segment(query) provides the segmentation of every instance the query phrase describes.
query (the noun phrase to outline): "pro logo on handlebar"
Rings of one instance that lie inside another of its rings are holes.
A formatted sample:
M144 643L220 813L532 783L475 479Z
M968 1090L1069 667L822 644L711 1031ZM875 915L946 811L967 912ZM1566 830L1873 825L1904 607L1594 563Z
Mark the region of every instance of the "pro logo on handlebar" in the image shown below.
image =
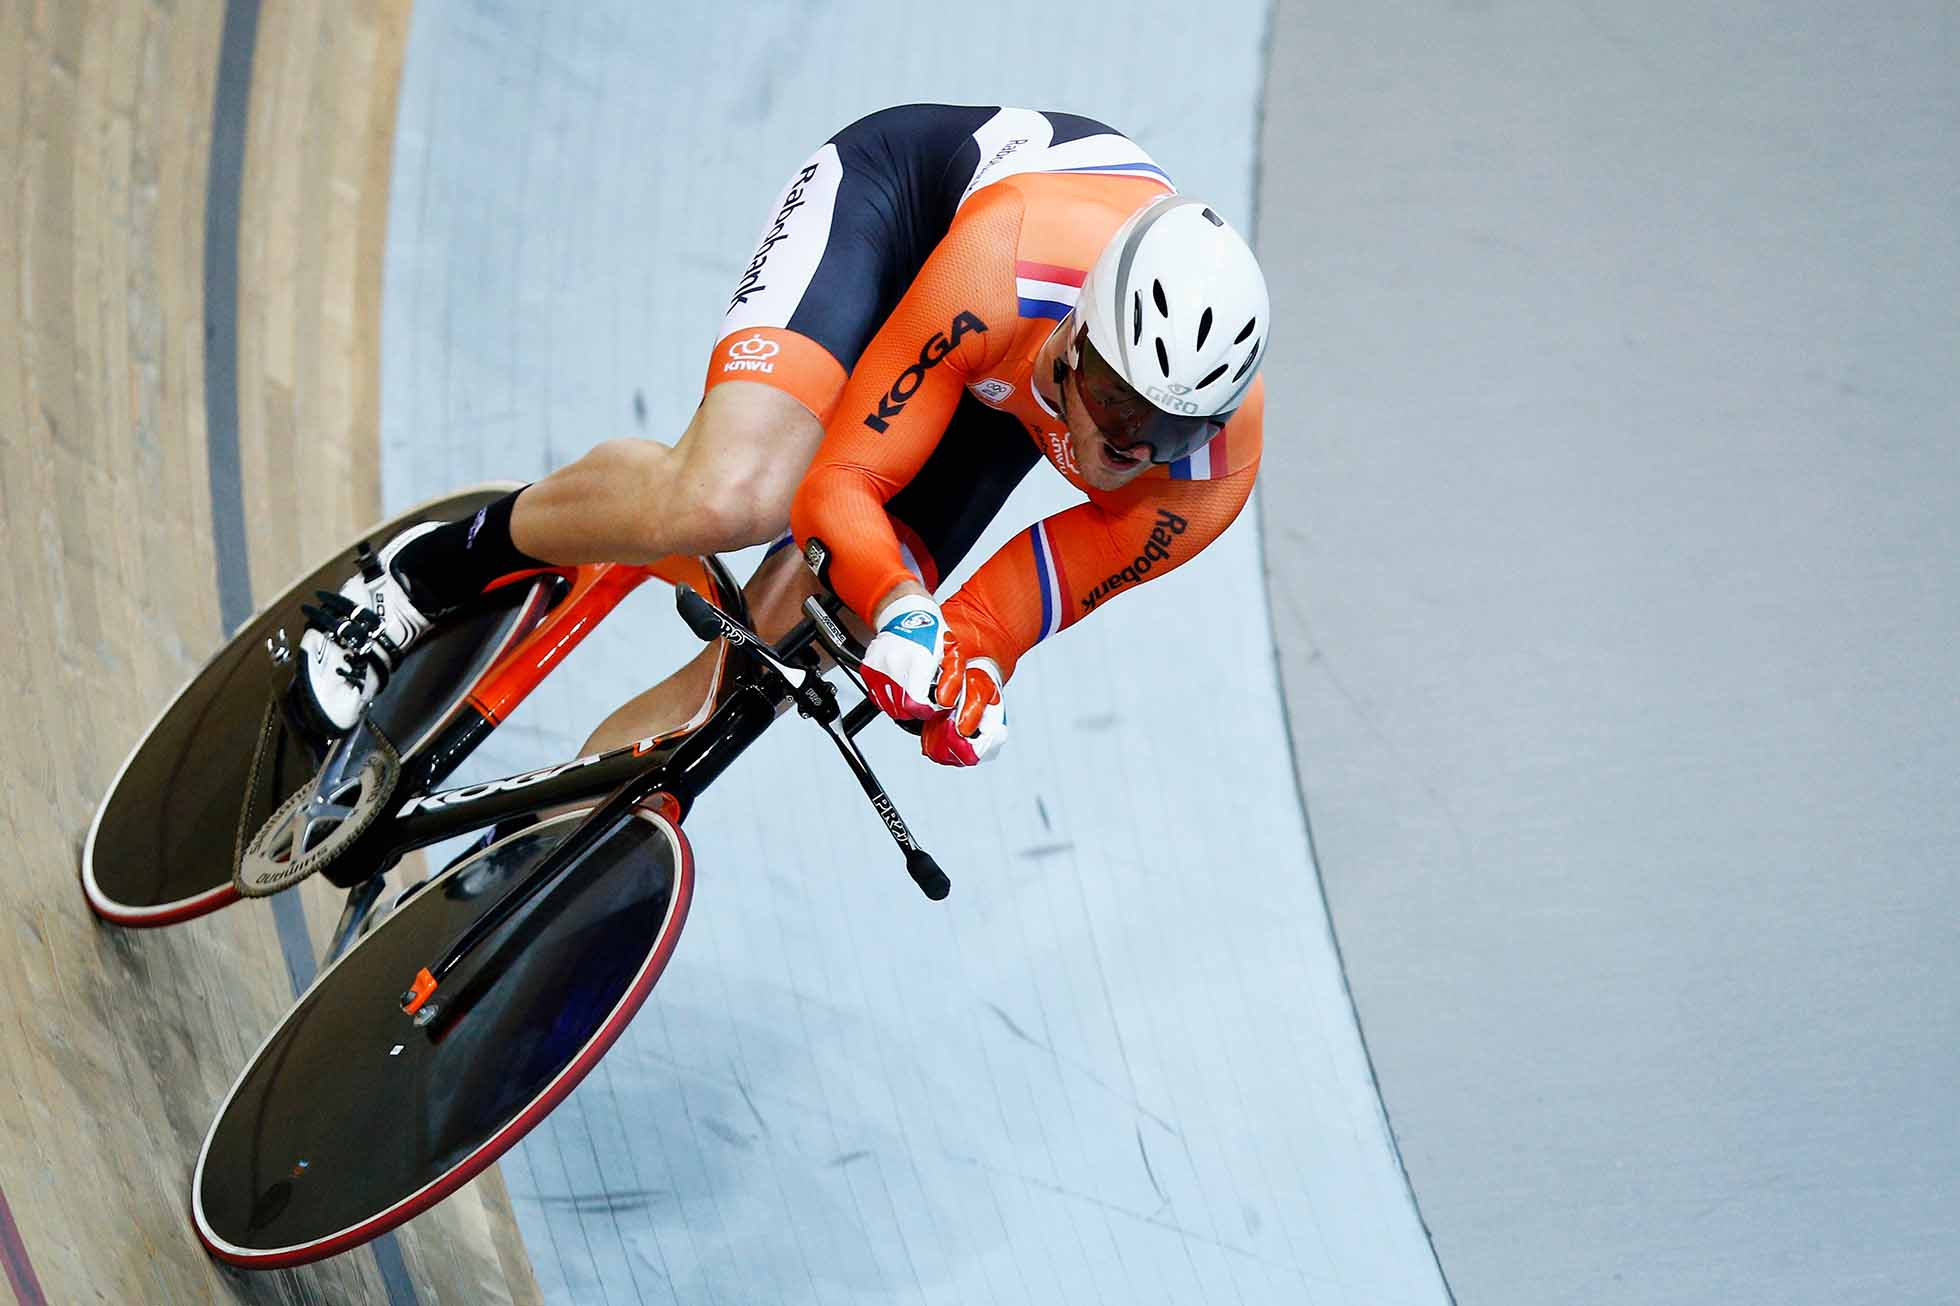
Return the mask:
M874 809L886 826L890 834L902 849L909 851L917 847L906 824L888 797L881 792L873 802Z

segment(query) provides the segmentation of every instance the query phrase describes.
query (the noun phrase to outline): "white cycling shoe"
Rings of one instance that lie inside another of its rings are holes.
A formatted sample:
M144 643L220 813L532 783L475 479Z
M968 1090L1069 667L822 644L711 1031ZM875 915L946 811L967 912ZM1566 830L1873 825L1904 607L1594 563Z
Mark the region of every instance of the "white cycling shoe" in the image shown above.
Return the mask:
M397 535L376 556L380 574L372 581L359 572L343 585L337 597L321 593L321 607L308 607L309 625L299 641L303 659L294 689L318 727L336 735L351 730L410 647L433 623L412 603L393 570L392 561L406 544L444 524L428 521Z

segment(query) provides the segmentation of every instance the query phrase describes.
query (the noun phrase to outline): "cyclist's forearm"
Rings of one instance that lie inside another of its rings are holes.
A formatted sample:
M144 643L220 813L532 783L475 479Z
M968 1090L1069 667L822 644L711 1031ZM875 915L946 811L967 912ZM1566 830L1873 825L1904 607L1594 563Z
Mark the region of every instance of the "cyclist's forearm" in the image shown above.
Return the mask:
M816 541L827 557L823 579L852 610L869 623L883 600L902 584L916 580L904 564L901 547L883 507L894 488L865 468L820 459L805 479L792 505L791 524L799 548Z
M1213 482L1141 483L1049 516L1013 538L988 560L945 606L949 626L958 632L968 656L991 656L1010 676L1019 658L1036 645L1092 614L1105 602L1174 569L1202 551L1230 525L1247 501L1257 472L1257 463Z

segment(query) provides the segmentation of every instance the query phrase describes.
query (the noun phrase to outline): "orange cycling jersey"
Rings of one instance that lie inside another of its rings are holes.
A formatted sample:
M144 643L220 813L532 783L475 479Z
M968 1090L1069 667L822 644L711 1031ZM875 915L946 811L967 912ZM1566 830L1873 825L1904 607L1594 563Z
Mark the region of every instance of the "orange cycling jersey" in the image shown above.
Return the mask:
M825 440L793 503L792 526L798 542L819 541L831 586L855 611L869 617L897 584L914 577L884 506L924 467L965 394L1017 421L1050 464L1088 497L1086 502L1037 522L986 562L943 607L968 656L991 656L1008 676L1023 653L1114 597L1189 560L1231 525L1250 495L1260 456L1264 381L1258 381L1220 435L1184 460L1150 468L1117 491L1090 487L1073 460L1066 421L1037 390L1032 373L1037 352L1070 309L1087 270L1123 220L1167 189L1155 177L1092 172L1023 172L998 179L973 191L852 370L827 420Z

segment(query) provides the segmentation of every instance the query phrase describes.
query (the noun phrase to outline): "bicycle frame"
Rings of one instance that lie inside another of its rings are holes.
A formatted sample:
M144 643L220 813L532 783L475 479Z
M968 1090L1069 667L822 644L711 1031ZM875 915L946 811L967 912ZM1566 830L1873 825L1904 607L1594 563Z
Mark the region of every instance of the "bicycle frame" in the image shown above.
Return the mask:
M729 656L725 648L703 709L676 729L621 748L489 782L432 793L625 598L651 577L700 589L745 617L740 588L717 559L671 557L647 566L610 563L589 564L554 572L521 573L501 583L510 586L545 574L559 591L545 613L469 687L447 714L404 752L403 769L395 791L410 795L334 862L361 865L381 854L388 863L406 853L519 812L586 799L605 792L660 761L647 755L703 725L719 702ZM335 876L331 865L323 873L342 889L361 882Z
M607 563L583 565L562 572L520 573L501 582L509 586L540 575L553 576L563 593L536 625L487 670L452 709L408 753L401 785L421 792L443 781L506 718L619 603L649 578L659 578L675 585L689 584L713 594L717 602L741 606L740 588L717 560L671 557L647 566ZM699 724L699 717L682 728Z
M566 597L489 670L412 752L390 802L409 796L367 828L322 871L351 895L327 954L336 957L360 930L380 897L381 876L406 853L519 814L580 804L609 795L562 850L510 895L513 908L554 877L548 866L566 865L599 836L613 816L657 793L665 796L677 824L700 794L791 705L825 727L906 861L908 872L929 898L944 898L950 883L929 854L918 845L851 739L880 713L868 693L849 713L839 712L833 689L819 677L812 645L821 643L857 683L856 652L834 619L842 604L833 597L806 601L804 619L773 646L748 630L742 594L717 558L669 559L651 568L602 563L573 570ZM694 718L664 735L524 773L449 790L432 791L626 594L654 574L676 585L678 611L700 638L720 642L720 658L709 695ZM720 608L702 598L688 582L690 571L723 602ZM465 939L452 952L458 957L474 943Z
M697 716L668 733L523 773L447 790L434 790L629 593L656 576L679 587L697 584L744 621L747 616L739 588L717 559L668 559L649 567L602 563L576 568L560 581L562 597L526 635L484 672L446 717L429 730L405 760L392 811L382 816L321 872L351 896L327 955L337 956L360 928L380 896L380 876L408 853L517 815L592 801L616 793L628 804L659 790L672 796L678 821L703 789L771 725L791 695L778 678L752 675L754 654L724 642L710 692ZM789 633L779 652L798 657L815 639L808 620ZM847 728L854 734L871 716L855 713Z

